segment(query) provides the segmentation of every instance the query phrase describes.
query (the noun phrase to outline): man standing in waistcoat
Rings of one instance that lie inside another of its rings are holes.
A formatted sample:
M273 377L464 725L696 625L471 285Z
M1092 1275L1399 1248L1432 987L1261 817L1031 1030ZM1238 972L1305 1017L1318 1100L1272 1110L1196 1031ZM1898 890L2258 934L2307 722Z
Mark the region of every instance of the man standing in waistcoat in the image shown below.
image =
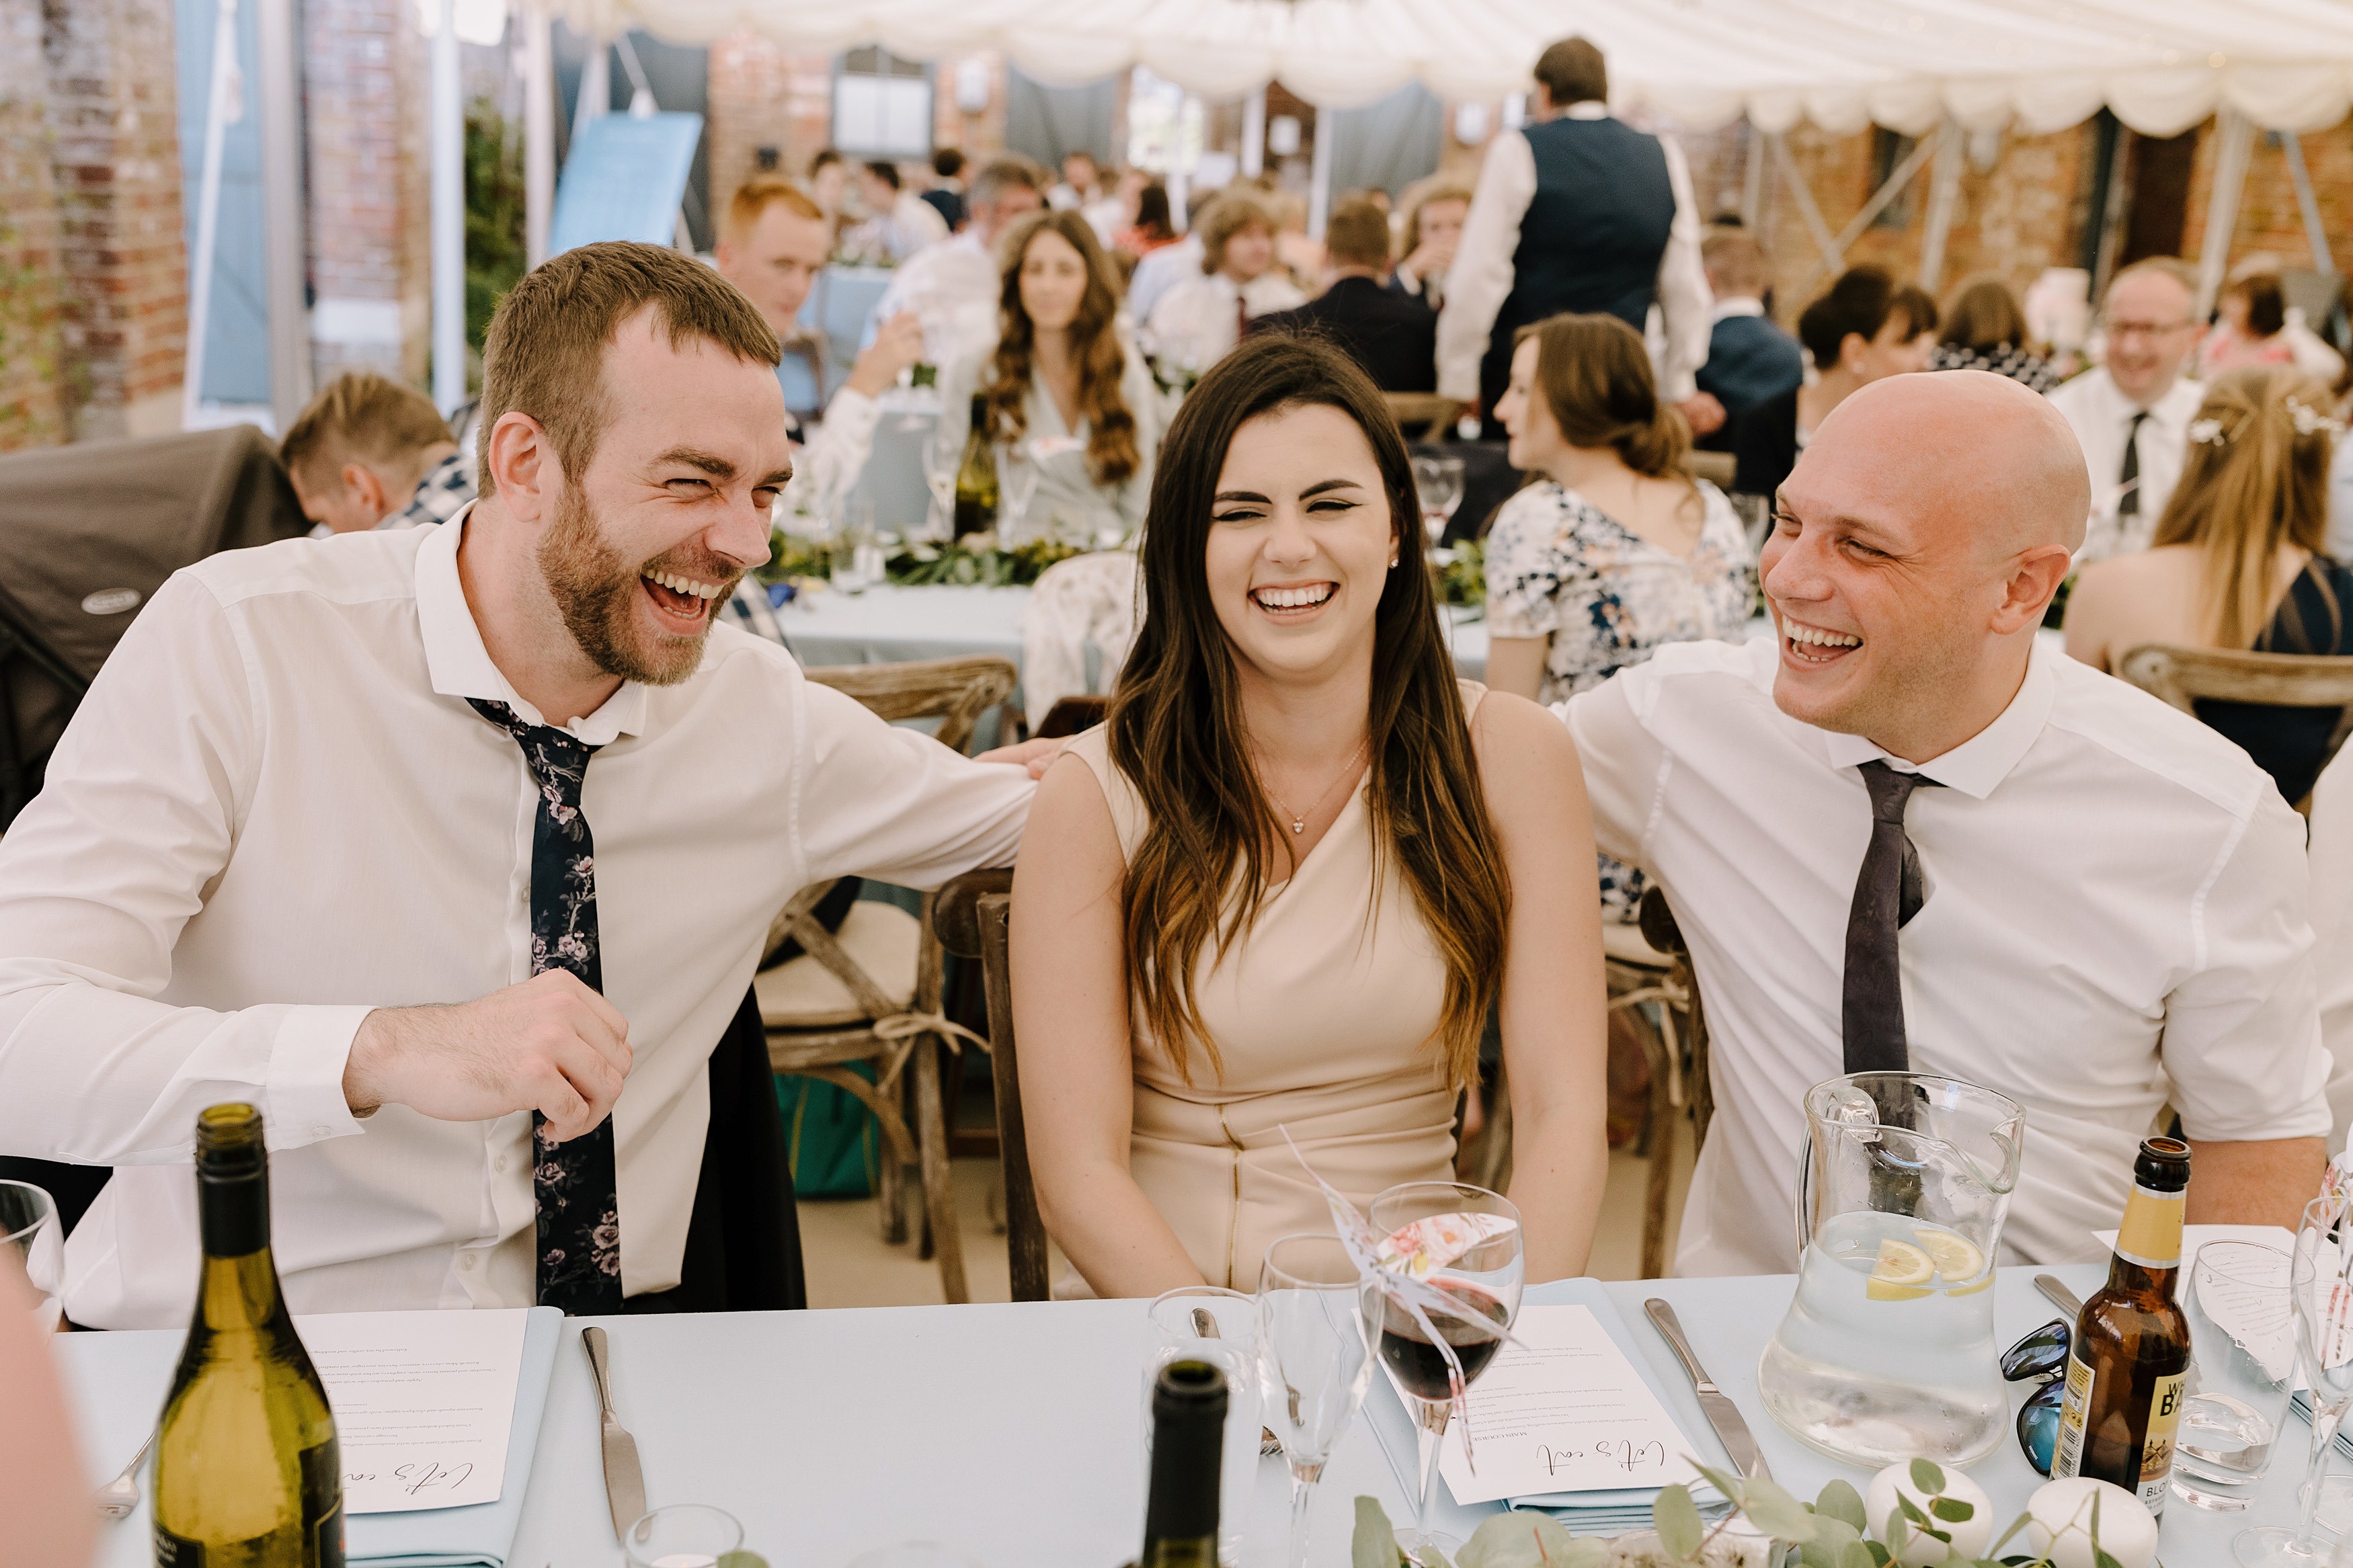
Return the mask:
M1487 439L1504 436L1493 411L1507 383L1514 335L1519 328L1563 311L1612 313L1643 332L1653 302L1662 309L1666 343L1659 368L1662 395L1682 406L1696 435L1708 435L1725 419L1720 405L1696 389L1694 374L1708 354L1711 298L1700 253L1702 231L1686 163L1678 146L1623 125L1608 112L1606 64L1599 48L1580 37L1548 46L1536 64L1530 124L1491 142L1455 260L1448 274L1439 332L1439 391L1464 402L1478 398Z

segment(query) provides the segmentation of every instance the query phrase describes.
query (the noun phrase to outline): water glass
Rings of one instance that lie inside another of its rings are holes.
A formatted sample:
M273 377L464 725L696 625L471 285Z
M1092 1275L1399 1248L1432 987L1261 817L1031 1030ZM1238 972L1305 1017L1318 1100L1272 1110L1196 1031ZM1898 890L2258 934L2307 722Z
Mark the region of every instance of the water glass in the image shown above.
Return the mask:
M1451 517L1462 500L1465 487L1465 466L1461 458L1417 455L1410 461L1425 531L1433 548L1441 541Z
M1030 506L1039 487L1041 470L1029 441L1008 443L999 456L998 468L1000 506L997 528L999 543L1008 546L1028 542L1033 536L1026 525Z
M2292 1258L2275 1247L2241 1240L2206 1242L2195 1257L2182 1305L2189 1320L2195 1366L2194 1392L2185 1400L2174 1451L2172 1494L2193 1506L2222 1511L2242 1511L2267 1469L2291 1395L2295 1350L2295 1308L2291 1295Z
M871 498L860 498L848 504L842 524L828 543L832 562L830 581L842 592L854 595L885 580L884 558L875 529L873 502Z
M743 1530L733 1517L712 1506L687 1504L654 1509L630 1525L624 1539L628 1568L716 1568L723 1558L743 1547Z
M1149 1481L1152 1388L1162 1367L1179 1360L1199 1360L1219 1366L1228 1382L1229 1400L1221 1454L1219 1559L1229 1568L1240 1562L1261 1454L1262 1388L1255 1300L1242 1292L1206 1286L1175 1289L1157 1297L1147 1310L1153 1341L1141 1380L1145 1477Z
M2232 1542L2236 1561L2247 1568L2319 1568L2328 1558L2316 1522L2331 1450L2353 1399L2353 1246L2347 1246L2348 1205L2344 1198L2325 1194L2307 1205L2295 1241L2291 1273L2299 1367L2310 1391L2309 1456L2296 1528L2265 1527L2242 1531Z
M1322 1468L1359 1409L1370 1379L1372 1356L1358 1303L1359 1270L1337 1236L1304 1234L1282 1237L1269 1246L1261 1271L1258 1304L1259 1338L1266 1385L1267 1425L1278 1435L1291 1469L1293 1486L1287 1563L1291 1568L1304 1568L1308 1561L1309 1504Z
M63 1235L50 1194L41 1187L20 1182L0 1180L0 1245L11 1246L37 1292L53 1293L61 1287Z

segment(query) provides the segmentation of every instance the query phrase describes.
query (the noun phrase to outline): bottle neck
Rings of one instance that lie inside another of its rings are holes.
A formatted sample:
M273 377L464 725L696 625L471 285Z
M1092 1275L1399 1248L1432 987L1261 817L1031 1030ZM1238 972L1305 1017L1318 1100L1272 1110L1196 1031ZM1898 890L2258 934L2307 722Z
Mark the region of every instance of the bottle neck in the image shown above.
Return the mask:
M280 1287L271 1253L267 1166L222 1177L198 1168L199 1222L204 1255L198 1309L204 1325L217 1331L260 1328L280 1310Z
M1173 1568L1196 1562L1213 1563L1219 1520L1220 1450L1224 1411L1219 1410L1213 1418L1162 1419L1155 1422L1145 1534L1144 1568Z

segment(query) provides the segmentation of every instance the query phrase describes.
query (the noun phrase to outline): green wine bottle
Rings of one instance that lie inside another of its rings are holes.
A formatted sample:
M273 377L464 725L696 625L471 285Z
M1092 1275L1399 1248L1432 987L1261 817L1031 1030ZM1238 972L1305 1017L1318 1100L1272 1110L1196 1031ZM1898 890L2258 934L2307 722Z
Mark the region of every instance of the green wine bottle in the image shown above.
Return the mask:
M999 499L998 479L985 395L975 393L970 403L970 432L956 477L954 496L953 534L957 538L992 530L996 527Z
M1153 1392L1154 1436L1141 1568L1218 1568L1217 1544L1219 1524L1221 1438L1229 1404L1229 1391L1223 1373L1213 1363L1177 1360L1161 1370Z
M153 1493L154 1550L157 1568L343 1568L344 1555L340 1458L335 1425L325 1390L285 1308L270 1248L268 1163L261 1114L251 1105L234 1103L207 1108L197 1119L195 1157L203 1259L196 1310L162 1416L157 1441Z

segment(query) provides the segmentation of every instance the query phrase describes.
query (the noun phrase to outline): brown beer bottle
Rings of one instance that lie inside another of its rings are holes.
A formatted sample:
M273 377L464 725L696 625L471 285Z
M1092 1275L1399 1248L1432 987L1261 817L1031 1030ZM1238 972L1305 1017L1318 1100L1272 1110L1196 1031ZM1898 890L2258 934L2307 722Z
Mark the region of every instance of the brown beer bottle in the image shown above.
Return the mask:
M2142 1142L2107 1283L2086 1301L2072 1335L2062 1422L2052 1474L2105 1479L2135 1493L2154 1516L2162 1512L2190 1355L2189 1326L2175 1298L2190 1156L2187 1143L2172 1138L2149 1138Z

